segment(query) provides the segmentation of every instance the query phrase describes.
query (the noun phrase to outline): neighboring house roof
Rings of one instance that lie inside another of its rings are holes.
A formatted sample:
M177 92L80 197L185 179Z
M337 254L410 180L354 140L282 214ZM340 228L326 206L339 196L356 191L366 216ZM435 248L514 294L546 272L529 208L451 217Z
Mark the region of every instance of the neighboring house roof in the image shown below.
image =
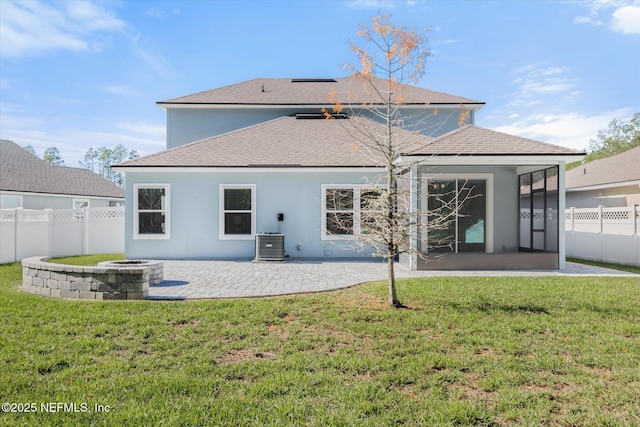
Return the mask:
M640 147L635 147L620 154L610 157L589 162L567 171L565 177L566 189L577 191L595 186L612 185L626 185L640 183Z
M434 139L431 143L412 153L404 153L408 155L421 155L428 156L432 155L447 156L465 155L484 156L515 155L581 155L585 153L568 148L508 134L468 124Z
M179 106L183 104L236 105L320 105L329 106L333 105L328 94L333 93L336 99L345 105L350 104L358 106L364 103L380 103L380 99L375 93L372 86L363 80L347 77L348 78L324 79L259 78L223 87L205 91L156 103L163 108ZM418 105L422 106L437 105L458 105L462 104L477 109L483 106L484 102L434 91L414 86L407 86L402 92L404 105ZM381 82L377 87L385 87Z
M366 133L384 136L385 126L363 117L330 120L318 119L298 119L292 115L280 118L157 153L122 163L117 167L378 167L385 164L382 154L369 147ZM539 154L574 155L581 154L575 150L513 136L470 125L466 125L435 139L420 134L402 130L397 135L402 142L401 155L445 156L476 155L530 155Z
M13 142L6 140L0 140L0 190L7 191L26 192L52 194L63 194L81 196L88 196L112 198L124 198L124 190L116 185L87 169L50 165Z

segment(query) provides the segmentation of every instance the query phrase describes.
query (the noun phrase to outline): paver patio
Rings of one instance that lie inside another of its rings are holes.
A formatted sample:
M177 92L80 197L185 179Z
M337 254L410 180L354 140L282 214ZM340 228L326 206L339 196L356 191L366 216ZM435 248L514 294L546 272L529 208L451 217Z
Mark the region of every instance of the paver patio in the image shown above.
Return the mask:
M275 262L252 262L248 260L230 261L213 261L171 260L164 262L164 283L149 287L149 299L188 299L211 298L256 297L328 291L350 287L362 283L377 280L385 280L387 276L387 265L380 261L331 261L294 260L283 263ZM557 271L410 271L396 263L396 274L397 278L452 276L550 276L585 275L628 276L630 273L573 263L567 263L566 269Z

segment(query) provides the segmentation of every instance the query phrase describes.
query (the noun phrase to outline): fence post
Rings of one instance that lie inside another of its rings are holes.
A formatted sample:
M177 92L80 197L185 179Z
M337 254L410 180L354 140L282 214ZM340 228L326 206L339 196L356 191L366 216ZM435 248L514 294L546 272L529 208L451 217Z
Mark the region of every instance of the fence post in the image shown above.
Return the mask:
M575 254L575 214L574 209L576 208L572 206L570 209L570 213L571 219L570 217L571 231L571 247L574 254Z
M634 233L635 253L635 265L640 267L640 251L638 239L639 239L638 234L638 223L637 219L638 211L638 204L634 204L632 211L633 229Z
M599 258L601 261L604 260L603 255L604 255L603 246L603 240L604 242L603 233L603 206L599 204L598 208L599 230Z
M575 218L574 211L575 207L572 206L570 209L570 219L571 229L574 230L575 226Z
M82 230L83 237L83 246L82 251L83 251L82 255L87 255L88 253L88 239L88 207L83 207L82 210L83 225L82 223L83 231Z
M53 214L52 209L45 209L45 213L47 214L48 234L48 256L50 259L53 255L53 249L52 251L53 243Z
M599 233L603 233L603 206L599 204L598 209L599 228Z
M19 260L18 259L18 233L19 213L22 208L15 208L14 211L14 254L13 258L14 262Z

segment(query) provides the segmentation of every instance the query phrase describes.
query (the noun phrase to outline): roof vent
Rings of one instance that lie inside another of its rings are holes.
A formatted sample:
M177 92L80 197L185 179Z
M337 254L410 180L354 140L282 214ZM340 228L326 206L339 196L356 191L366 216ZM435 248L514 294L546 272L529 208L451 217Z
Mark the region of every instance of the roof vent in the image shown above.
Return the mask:
M338 82L334 79L330 78L294 78L290 81L293 83L336 83Z
M325 114L321 112L317 113L296 113L295 115L296 119L325 119L327 118ZM345 119L349 117L345 114L341 113L332 113L330 118L337 119Z

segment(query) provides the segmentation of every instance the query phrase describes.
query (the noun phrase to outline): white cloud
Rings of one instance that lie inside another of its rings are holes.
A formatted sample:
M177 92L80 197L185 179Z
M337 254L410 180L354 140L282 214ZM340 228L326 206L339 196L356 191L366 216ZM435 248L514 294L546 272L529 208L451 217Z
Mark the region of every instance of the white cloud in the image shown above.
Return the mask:
M522 117L521 119L507 125L498 126L493 128L495 130L575 149L582 150L587 149L590 140L596 138L598 132L607 128L610 121L617 118L627 121L633 114L633 108L624 108L618 110L596 114L589 114L572 112L563 114L534 114Z
M163 125L152 124L143 122L123 122L117 124L117 128L137 135L151 137L156 138L160 137L164 139L166 132L166 127Z
M135 150L141 155L150 154L165 149L164 127L147 124L147 129L141 124L136 125L132 124L132 128L137 126L138 132L123 130L118 125L116 129L108 130L86 130L74 128L46 129L33 127L13 127L9 129L4 129L0 138L10 140L21 146L32 145L38 153L43 153L48 147L57 147L67 166L77 167L89 148L97 148L101 146L112 148L120 144L131 150ZM29 120L21 119L15 119L23 125L27 125Z
M47 3L36 1L20 1L1 0L0 5L0 55L7 57L18 57L28 55L40 55L55 50L86 51L99 50L103 43L98 33L117 31L125 28L125 23L112 12L108 10L101 5L86 1L61 2Z
M626 34L640 34L640 7L636 6L626 6L617 10L613 13L612 28L616 31Z
M138 93L137 90L134 89L127 85L110 85L112 86L108 86L104 87L104 90L115 95L128 96L134 95Z
M14 79L6 78L2 76L0 76L0 90L6 90L12 87L15 82L15 80Z
M347 3L347 6L354 9L393 9L395 6L395 2L392 0L352 0Z
M384 9L389 10L394 8L399 5L405 5L408 7L413 7L421 1L415 0L406 0L402 1L398 0L352 0L347 2L347 7L354 9Z
M516 106L529 106L539 104L542 98L546 96L552 95L556 97L563 94L567 97L575 96L580 93L576 88L579 83L579 79L571 76L570 69L566 67L556 66L548 66L537 64L531 64L514 70L515 77L512 83L515 87L515 91L510 95L511 99L509 105Z
M165 14L164 10L161 9L156 7L150 7L146 12L148 16L159 19L164 18Z
M141 156L165 149L166 131L164 124L145 121L116 123L113 127L104 129L81 129L80 125L72 127L65 126L57 127L51 127L51 122L44 118L29 115L19 106L0 104L0 112L2 116L2 125L0 129L0 139L10 140L21 146L32 145L38 153L43 153L49 147L57 147L68 166L78 167L78 161L83 159L88 149L103 146L111 148L121 144L130 150L136 150Z
M151 17L158 19L162 19L169 13L173 15L178 15L180 14L180 10L176 8L173 8L168 12L160 8L154 6L147 9L146 14Z
M625 34L640 34L640 3L636 0L589 0L591 1L576 2L577 5L588 8L589 12L587 16L580 15L575 17L573 21L576 24L588 24L596 26L602 26L607 22L608 26L611 30Z
M176 72L172 64L164 56L161 52L161 48L157 47L153 45L153 39L144 38L141 32L130 36L131 50L152 68L156 72L166 78L171 78Z
M591 16L578 16L574 18L573 23L576 24L591 24L595 26L602 26L603 24L600 20L595 17Z

